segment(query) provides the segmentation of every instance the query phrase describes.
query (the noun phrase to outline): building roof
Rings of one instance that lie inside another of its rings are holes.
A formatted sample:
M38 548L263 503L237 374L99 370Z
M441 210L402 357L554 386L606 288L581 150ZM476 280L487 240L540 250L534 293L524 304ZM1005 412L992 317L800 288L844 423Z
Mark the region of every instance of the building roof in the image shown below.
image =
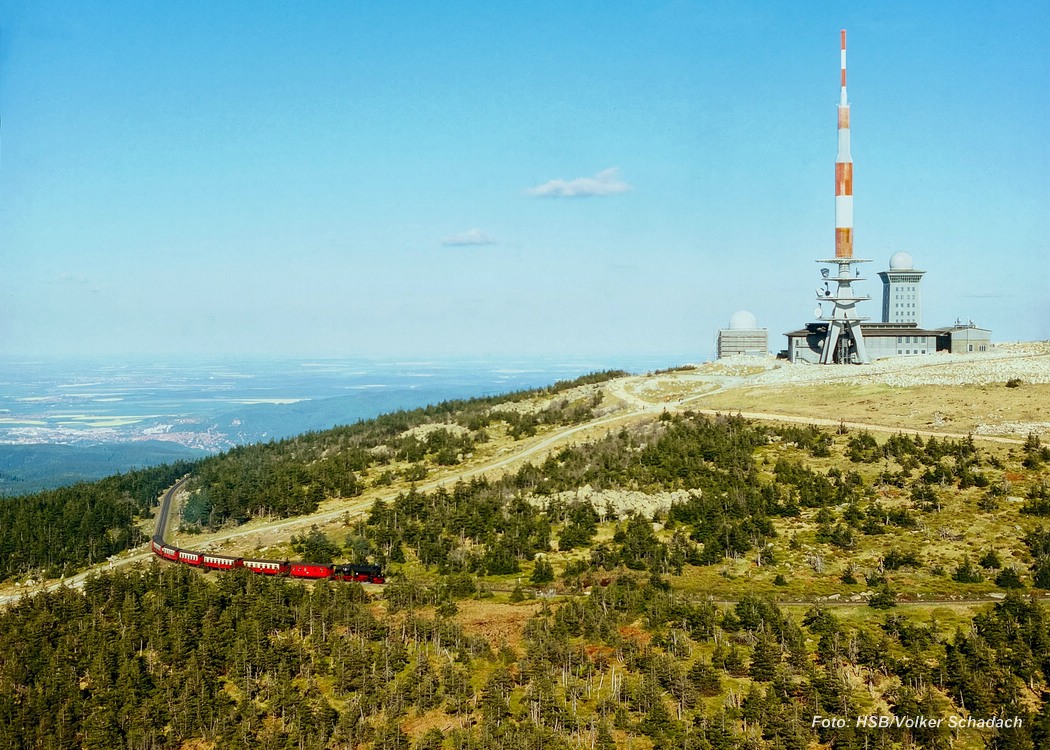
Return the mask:
M903 250L892 255L889 261L889 269L893 271L914 270L914 264L913 257L908 253Z
M939 336L951 331L953 329L926 329L920 328L914 323L860 323L861 333L866 337L926 336ZM815 323L811 323L805 328L785 333L786 336L806 336L814 333L826 331L828 323L822 321Z
M966 331L990 335L992 330L968 325L942 327L931 329L920 328L914 323L864 323L860 324L862 334L866 337L926 336L942 336L948 334L956 334ZM827 322L821 321L808 324L806 328L785 332L785 336L805 336L815 333L827 331Z
M938 329L937 330L943 333L948 333L953 334L965 331L974 331L984 333L991 334L991 329L986 329L973 325L959 325L955 326L951 326Z
M920 328L915 324L905 325L898 323L883 323L879 324L861 324L862 333L866 336L873 336L877 337L890 336L935 336L943 334L943 331L938 329L928 329Z
M729 329L734 330L751 330L758 329L757 320L754 314L746 310L740 310L733 314L730 320Z

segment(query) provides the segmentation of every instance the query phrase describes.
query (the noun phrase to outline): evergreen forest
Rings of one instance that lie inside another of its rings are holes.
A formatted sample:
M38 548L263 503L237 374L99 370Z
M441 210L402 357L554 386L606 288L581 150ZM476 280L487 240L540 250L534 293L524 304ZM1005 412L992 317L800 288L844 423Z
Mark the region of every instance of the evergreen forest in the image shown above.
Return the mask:
M749 422L739 416L666 413L570 444L502 475L481 475L424 491L415 479L466 461L491 440L512 443L554 428L585 423L604 412L593 381L547 390L538 409L517 409L518 397L446 404L270 444L242 448L202 462L129 474L39 497L3 542L8 576L47 566L70 570L132 545L151 504L165 487L188 472L193 478L181 524L189 536L259 516L306 514L324 500L391 488L363 515L292 537L287 551L308 560L379 563L388 576L385 587L205 572L157 561L135 570L97 574L82 589L36 594L0 613L0 748L359 748L363 750L575 749L1050 748L1050 610L1050 451L1034 436L1016 447L988 447L975 441ZM91 519L95 502L101 515L83 531L96 547L78 559L66 546L49 553L30 521L54 506ZM625 496L663 499L645 512L616 505Z

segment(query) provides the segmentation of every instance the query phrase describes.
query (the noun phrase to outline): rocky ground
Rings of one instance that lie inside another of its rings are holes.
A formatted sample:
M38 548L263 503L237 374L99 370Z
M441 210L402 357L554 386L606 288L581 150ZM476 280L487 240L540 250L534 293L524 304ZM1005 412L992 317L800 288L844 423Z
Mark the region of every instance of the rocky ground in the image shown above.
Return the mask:
M1050 342L1025 342L995 345L988 352L965 354L938 353L927 355L886 358L867 365L849 367L796 364L770 358L734 357L719 361L718 367L728 375L738 374L747 377L750 385L843 383L864 384L878 382L897 387L907 387L919 385L977 385L1000 384L1016 377L1029 384L1050 384Z
M635 396L653 401L674 394L689 403L702 407L820 419L839 419L909 430L940 430L945 432L1023 438L1031 432L1050 440L1050 341L997 345L987 352L963 355L941 354L884 359L865 366L825 366L789 363L771 358L738 357L700 366L694 373L676 375L675 383L653 378L634 387Z

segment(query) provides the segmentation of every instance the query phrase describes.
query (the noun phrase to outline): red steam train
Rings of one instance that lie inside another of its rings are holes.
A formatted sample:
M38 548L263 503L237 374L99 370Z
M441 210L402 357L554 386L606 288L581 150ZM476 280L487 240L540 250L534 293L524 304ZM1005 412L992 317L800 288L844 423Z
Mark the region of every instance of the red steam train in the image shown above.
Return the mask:
M151 538L151 549L159 557L169 561L212 570L229 570L242 567L262 575L287 576L305 579L329 579L343 581L355 581L364 583L383 584L385 580L380 566L365 564L338 564L334 565L298 562L265 560L227 556L182 549L169 545L158 535Z

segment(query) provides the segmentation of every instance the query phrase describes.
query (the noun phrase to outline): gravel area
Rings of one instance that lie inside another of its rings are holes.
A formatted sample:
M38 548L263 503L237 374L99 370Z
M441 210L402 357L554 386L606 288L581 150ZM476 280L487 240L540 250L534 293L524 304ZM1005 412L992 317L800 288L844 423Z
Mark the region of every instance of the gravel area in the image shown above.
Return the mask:
M694 377L693 387L705 382L719 388L711 400L726 408L740 408L743 412L780 413L797 418L825 416L829 396L820 394L821 386L879 386L851 405L849 414L854 422L956 432L1017 439L1033 433L1050 441L1050 391L1050 341L995 344L988 351L968 354L942 353L881 359L870 365L823 366L803 363L793 364L770 357L737 357L703 365ZM1007 382L1016 379L1021 388L1005 388Z
M1000 384L1016 377L1026 383L1050 383L1050 341L994 345L988 352L965 354L942 353L882 359L869 365L849 366L824 366L800 363L794 364L771 358L735 357L719 361L719 374L732 376L737 371L750 374L748 385L848 383L861 384L878 382L901 387L921 385L973 385ZM766 368L760 374L751 374L759 366Z

